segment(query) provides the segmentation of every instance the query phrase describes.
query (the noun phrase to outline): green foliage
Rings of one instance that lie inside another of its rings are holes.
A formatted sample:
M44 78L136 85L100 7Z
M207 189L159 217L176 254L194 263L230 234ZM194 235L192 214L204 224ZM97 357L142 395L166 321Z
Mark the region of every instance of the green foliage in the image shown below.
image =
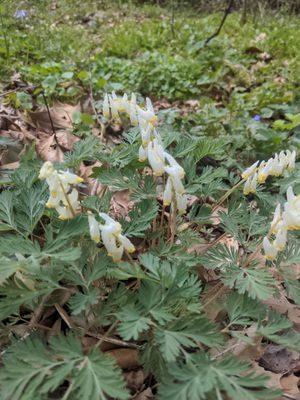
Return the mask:
M19 109L20 114L44 105L41 95L42 88L50 102L59 100L82 106L72 117L72 133L80 137L73 150L65 153L59 168L77 171L98 162L91 175L104 187L100 195L87 196L88 184L79 184L82 213L69 221L58 220L56 211L45 208L48 192L47 185L37 178L42 161L37 159L34 144L19 154L20 166L13 171L5 167L5 158L20 142L0 137L1 160L0 227L0 309L3 362L0 373L0 398L5 400L84 399L129 398L120 369L110 357L101 352L102 344L91 345L86 336L101 335L102 339L129 341L124 346L137 348L142 368L150 373L143 384L157 385L159 398L165 400L278 399L281 393L267 389L266 378L255 375L248 364L226 354L230 343L240 341L253 346L257 339L299 351L299 333L294 331L291 315L283 316L273 312L266 301L277 297L277 287L291 301L300 304L300 283L295 277L295 266L300 260L299 232L290 232L287 246L270 268L265 265L258 249L269 228L272 210L291 184L299 194L300 183L298 170L280 179L270 179L252 196L243 196L240 187L215 211L215 203L239 181L241 171L257 159L265 160L276 151L299 148L299 97L296 92L300 47L298 21L290 16L271 19L267 15L241 26L238 13L230 13L221 33L205 48L204 41L219 25L220 13L197 16L194 10L176 8L173 30L170 25L172 14L168 7L122 1L116 5L106 1L100 12L95 1L61 1L58 6L48 0L32 4L27 19L16 19L14 5L6 0L1 6L0 66L5 87L21 89L5 96L5 104ZM158 110L158 126L164 146L185 169L184 183L189 200L187 214L176 218L176 235L172 237L168 223L170 208L163 206L157 188L162 189L163 178L154 178L136 158L141 143L139 128L128 128L128 120L112 124L101 117L103 93L112 90L152 97ZM102 242L96 244L90 240L86 211L116 213L124 234L134 242L137 251L130 257L126 254L117 264L107 255ZM125 190L131 200L125 217L120 217L113 194ZM218 292L209 297L212 281L220 282L223 303ZM210 316L209 306L214 307L216 302L220 308L217 319ZM256 43L256 36L263 30L267 39ZM91 101L97 113L88 109Z
M1 388L4 399L13 398L17 400L33 398L43 399L45 394L54 392L67 378L69 382L68 387L69 394L75 399L85 398L91 400L106 400L108 396L118 399L127 399L128 395L125 389L121 373L112 358L106 356L97 348L91 350L88 354L84 354L79 340L70 334L68 337L60 336L52 338L48 347L38 338L29 338L22 342L16 343L10 347L9 351L5 354L4 365L1 376Z
M165 400L172 399L176 400L201 399L221 399L223 398L221 393L225 392L231 398L235 400L245 399L249 400L262 399L277 399L281 392L264 388L267 378L250 373L250 365L231 356L225 358L219 361L210 359L204 352L199 352L192 355L188 355L185 363L181 363L177 365L172 365L159 390L160 398Z

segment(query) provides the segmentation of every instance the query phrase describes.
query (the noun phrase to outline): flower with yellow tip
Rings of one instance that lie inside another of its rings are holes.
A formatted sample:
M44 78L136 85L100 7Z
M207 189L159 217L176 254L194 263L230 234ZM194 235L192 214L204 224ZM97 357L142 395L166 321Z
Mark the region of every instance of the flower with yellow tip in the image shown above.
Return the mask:
M257 183L257 175L259 175L255 172L253 176L251 176L246 180L243 191L244 195L247 195L251 193L256 193Z
M108 94L107 93L104 95L103 106L103 115L108 121L110 118L110 107Z
M130 253L132 253L135 251L135 247L127 237L121 234L122 228L120 224L105 213L100 212L99 215L105 222L105 224L99 223L91 212L88 213L88 219L91 239L98 243L100 242L100 232L103 244L106 249L109 256L112 257L114 262L117 262L121 260L123 255L124 249Z
M164 155L164 151L163 147L159 144L157 139L152 140L154 141L149 142L147 149L148 156L148 160L151 167L155 176L159 176L163 175L165 166Z
M58 213L60 219L69 219L74 217L77 209L81 206L78 199L78 192L76 188L72 188L72 186L82 182L84 180L77 175L67 171L56 171L52 163L48 161L42 165L39 175L39 178L46 181L49 187L50 195L46 204L46 207L51 208L55 208Z
M274 260L277 256L278 251L274 245L273 244L272 245L268 237L264 237L263 242L263 247L265 255L268 260Z
M259 163L259 161L256 161L256 162L246 169L241 175L244 180L248 179L249 177L253 175L253 174L256 170Z
M282 217L282 218L286 225L288 230L299 230L300 228L300 195L295 195L291 186L287 190L287 201L284 205L284 211Z

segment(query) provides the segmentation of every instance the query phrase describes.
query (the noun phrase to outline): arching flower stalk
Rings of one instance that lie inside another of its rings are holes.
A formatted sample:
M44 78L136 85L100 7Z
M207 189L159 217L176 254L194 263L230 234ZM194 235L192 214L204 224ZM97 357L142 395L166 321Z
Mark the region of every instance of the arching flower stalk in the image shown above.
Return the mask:
M114 262L117 262L121 260L125 249L128 253L132 253L135 251L135 247L127 237L121 234L122 228L120 224L114 220L108 215L100 212L99 215L105 222L105 225L98 222L93 214L90 211L88 214L88 219L91 238L97 243L101 242L100 241L100 234L103 244L107 251L109 256L112 257Z
M293 191L292 187L287 188L287 200L284 204L282 213L280 204L278 204L275 210L273 219L270 227L269 234L264 238L263 243L264 252L267 259L274 260L277 256L279 252L283 251L286 245L287 241L287 237L288 231L300 229L300 195L296 196Z
M244 187L244 194L247 195L251 193L255 193L257 188L257 184L264 184L268 176L280 176L286 171L292 171L295 167L296 153L295 149L292 153L289 149L285 151L281 151L278 155L277 152L272 159L271 157L267 162L263 161L261 162L257 161L243 172L241 176L246 181Z
M73 218L76 214L77 211L80 206L80 203L78 199L78 191L73 186L83 181L83 179L76 175L67 171L56 171L52 163L48 161L42 165L39 175L39 179L46 180L49 187L50 195L45 207L51 208L55 208L59 214L59 218L63 220Z
M138 157L140 162L148 161L153 171L153 175L159 177L166 173L168 174L167 183L163 195L164 206L171 205L173 209L178 210L179 214L185 214L187 206L187 200L182 182L185 174L183 169L169 153L165 151L162 145L162 140L159 134L155 128L157 124L157 120L151 100L146 97L146 106L144 109L137 105L136 97L133 93L129 102L127 95L118 98L113 91L112 95L105 95L103 105L103 115L106 117L108 113L107 109L110 108L110 114L113 119L119 120L121 113L127 113L132 125L139 125L141 135L142 143L139 149Z

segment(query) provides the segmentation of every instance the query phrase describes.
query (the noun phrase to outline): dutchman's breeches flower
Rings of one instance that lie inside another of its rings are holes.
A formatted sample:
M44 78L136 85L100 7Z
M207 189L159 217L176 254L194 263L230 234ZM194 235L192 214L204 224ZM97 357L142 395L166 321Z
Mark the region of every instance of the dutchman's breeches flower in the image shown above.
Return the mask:
M50 196L46 204L47 208L55 208L58 213L60 219L70 219L74 217L77 209L79 208L80 204L78 200L78 191L73 187L71 191L71 186L79 183L83 181L83 179L72 173L67 171L56 171L53 166L51 162L47 161L43 165L40 171L39 178L46 181L49 186Z
M122 229L120 224L104 213L99 213L99 216L106 221L104 225L99 223L91 212L89 212L88 217L89 226L91 238L97 243L101 242L100 241L100 231L102 241L107 251L109 256L112 257L114 262L120 261L123 255L124 249L130 253L135 252L135 247L127 237L121 234Z
M295 167L296 151L291 152L290 150L286 150L274 155L274 157L269 159L267 162L263 161L261 162L257 161L243 172L241 176L245 180L244 193L246 195L250 193L255 193L257 184L263 184L269 176L281 176L285 170L291 172Z
M296 196L293 191L292 187L289 187L287 191L287 200L283 206L284 211L281 213L281 206L277 205L271 225L269 233L269 236L275 235L275 239L272 244L267 236L266 238L265 236L263 244L265 254L268 259L273 259L277 256L277 252L283 251L286 245L287 241L287 237L288 231L300 229L300 195Z
M128 115L132 125L139 125L142 142L138 152L138 158L140 162L148 161L153 171L153 175L157 176L161 176L166 172L168 176L166 187L163 194L163 200L165 205L175 205L179 213L182 214L186 211L187 205L187 199L184 193L184 187L182 181L185 174L183 169L172 156L165 152L162 143L160 136L155 129L157 122L157 118L151 100L147 97L145 108L138 106L136 101L136 97L133 92L130 101L125 93L122 98L118 97L113 91L111 95L105 95L103 105L103 114L106 118L111 115L112 119L119 120L120 113L124 113ZM166 165L166 158L169 165Z

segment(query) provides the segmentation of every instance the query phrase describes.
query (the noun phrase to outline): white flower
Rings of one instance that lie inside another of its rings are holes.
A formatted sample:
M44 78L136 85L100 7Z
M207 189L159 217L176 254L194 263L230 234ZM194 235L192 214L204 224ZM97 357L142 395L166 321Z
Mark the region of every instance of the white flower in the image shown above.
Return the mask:
M165 206L169 206L171 204L173 192L172 194L172 184L171 179L172 178L168 177L165 188L163 195L163 205Z
M140 162L144 162L147 158L148 155L147 148L145 148L141 145L139 148L139 156L138 158Z
M163 175L164 171L165 164L164 161L164 151L161 145L157 143L159 142L155 138L153 141L149 143L147 148L148 152L148 160L151 167L155 176L159 176Z
M272 220L270 229L270 233L276 233L278 230L278 225L282 218L281 211L281 206L279 203L276 207L274 214L273 220Z
M59 205L55 207L56 211L59 213L59 217L58 218L62 220L66 220L71 219L73 218L73 214L71 209L67 206L61 206Z
M119 234L117 237L118 240L122 245L129 253L133 253L135 251L135 247L134 246L131 242L126 236Z
M112 117L114 120L119 121L120 119L118 111L118 100L115 93L113 92L111 93L113 94L108 96Z
M105 213L100 212L99 215L105 221L104 225L99 223L95 218L91 212L88 215L89 226L91 238L97 243L100 241L100 231L102 241L107 251L109 256L112 257L115 262L120 261L123 255L124 249L131 253L135 251L135 247L127 237L121 234L121 225Z
M43 180L48 178L53 174L54 170L53 164L49 161L46 161L43 165L40 170L39 176L38 176L40 180Z
M130 111L129 113L131 124L134 126L138 125L138 120L136 106L136 97L134 93L133 92L131 96L130 107Z
M151 139L151 135L153 128L150 124L148 124L145 129L141 128L141 132L142 144L144 147L148 146L149 143Z
M176 192L176 202L177 208L179 215L181 215L185 213L187 208L187 198L185 194L180 194Z
M269 173L270 175L278 177L278 176L282 175L284 168L284 160L280 160L278 154L275 154L275 155L272 162L271 163L271 167Z
M91 239L97 243L101 242L100 241L100 230L98 221L95 218L93 214L89 212L88 215L88 220L90 233Z
M49 186L50 196L46 204L47 208L55 208L58 213L60 219L69 219L74 217L75 212L80 205L78 198L78 192L74 187L70 193L71 186L83 181L83 179L76 175L68 171L61 171L57 172L54 168L51 162L45 162L40 171L39 178L45 180Z
M137 112L140 119L145 120L149 123L153 125L156 125L157 123L157 117L155 114L152 104L151 100L148 98L146 98L146 110L143 109L138 106L137 107Z
M257 176L258 176L257 172L252 176L251 176L246 180L243 191L244 195L247 195L251 193L255 193L256 192L257 184Z
M248 179L249 177L253 175L253 174L256 170L259 163L259 161L256 161L256 162L246 169L242 174L243 175L241 175L244 180Z
M287 230L296 230L300 229L300 195L296 196L294 195L292 187L289 187L287 191L287 201L284 205L284 211L282 217L283 220L287 228Z
M110 110L109 99L108 94L105 94L103 102L103 115L106 119L110 119Z
M287 168L288 171L291 171L295 169L296 152L297 151L290 152L288 149L287 152L287 157L288 161Z
M286 245L287 239L287 230L283 227L277 231L276 237L273 246L279 251L285 250L284 249Z
M263 246L266 258L269 260L273 260L276 258L278 251L270 241L268 238L269 237L264 237L263 242Z

